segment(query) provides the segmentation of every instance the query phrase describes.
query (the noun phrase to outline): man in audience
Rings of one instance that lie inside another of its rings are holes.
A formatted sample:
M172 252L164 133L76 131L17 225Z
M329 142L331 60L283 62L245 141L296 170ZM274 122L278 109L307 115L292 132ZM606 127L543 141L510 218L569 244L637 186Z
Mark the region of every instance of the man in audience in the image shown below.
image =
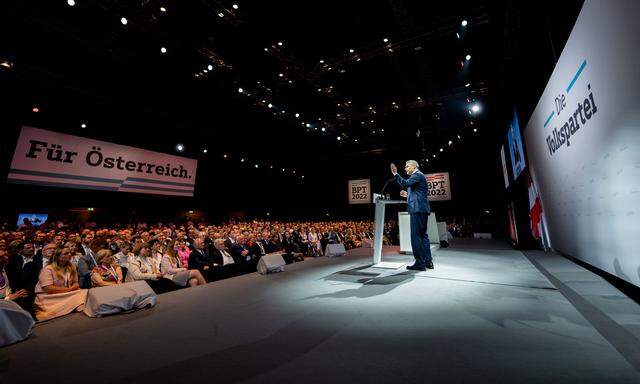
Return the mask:
M205 246L203 237L196 237L193 241L193 249L189 256L188 269L196 269L200 271L207 281L212 281L216 279L214 268L214 263L212 259Z
M32 243L24 243L20 241L14 241L10 246L10 254L9 262L6 268L7 275L10 283L10 287L13 292L17 292L24 289L28 295L17 298L14 301L24 309L33 314L34 312L35 289L42 266L42 254L38 255L34 255L35 250Z

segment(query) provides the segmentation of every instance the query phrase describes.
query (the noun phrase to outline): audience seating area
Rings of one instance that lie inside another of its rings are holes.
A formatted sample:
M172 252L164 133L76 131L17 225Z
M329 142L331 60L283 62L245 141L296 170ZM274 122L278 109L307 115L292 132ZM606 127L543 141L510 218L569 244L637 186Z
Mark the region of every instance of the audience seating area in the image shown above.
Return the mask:
M6 304L0 308L0 317L6 320L0 330L0 345L12 343L27 337L35 320L39 322L82 311L88 316L96 317L134 310L155 305L156 294L191 287L256 271L260 258L271 253L279 253L287 264L302 261L307 257L323 256L327 245L341 243L348 249L364 246L373 238L373 223L361 221L311 222L254 221L243 222L231 221L220 225L190 222L152 225L144 222L127 225L77 227L61 221L35 226L27 222L12 230L5 227L0 233L0 297ZM390 222L385 229L385 243L397 232Z

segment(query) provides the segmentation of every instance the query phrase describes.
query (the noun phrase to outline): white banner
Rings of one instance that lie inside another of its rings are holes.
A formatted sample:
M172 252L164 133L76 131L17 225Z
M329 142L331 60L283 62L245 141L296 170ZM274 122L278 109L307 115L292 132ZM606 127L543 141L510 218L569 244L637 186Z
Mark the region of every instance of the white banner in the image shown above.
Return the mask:
M640 285L640 260L638 256L640 227L640 86L640 22L640 0L599 1L587 0L584 5L550 79L524 132L532 179L540 197L550 245L555 249L584 261L636 285Z
M193 196L196 176L197 160L115 144L107 142L29 127L22 127L7 179L11 183L59 187L184 196Z
M355 180L349 180L348 185L349 200L349 204L364 204L371 203L372 199L370 184L370 179L359 179Z
M448 172L442 172L440 173L434 173L426 174L425 176L427 180L427 185L429 193L429 201L444 201L451 200L451 194L449 174Z

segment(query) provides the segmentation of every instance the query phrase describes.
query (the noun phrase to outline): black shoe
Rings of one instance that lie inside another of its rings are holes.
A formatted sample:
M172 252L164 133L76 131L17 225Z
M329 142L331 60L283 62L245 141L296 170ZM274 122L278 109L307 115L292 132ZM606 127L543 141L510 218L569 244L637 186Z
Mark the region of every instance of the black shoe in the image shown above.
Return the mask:
M426 269L425 267L415 266L417 265L413 265L411 266L407 266L406 269L409 270L422 271L426 271Z
M432 262L427 262L426 267L428 269L434 269L434 266Z

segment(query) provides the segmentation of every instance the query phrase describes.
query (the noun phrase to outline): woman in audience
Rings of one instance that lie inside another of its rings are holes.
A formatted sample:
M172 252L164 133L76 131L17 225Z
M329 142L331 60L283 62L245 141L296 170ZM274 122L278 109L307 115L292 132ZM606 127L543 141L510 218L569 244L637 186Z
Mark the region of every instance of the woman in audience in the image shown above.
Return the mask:
M186 266L188 265L189 255L190 257L191 250L188 246L187 242L185 237L181 237L177 242L176 249L177 249L177 253L181 263L181 265Z
M118 264L112 254L111 250L103 249L96 252L95 257L97 264L93 269L91 273L91 281L93 287L99 287L120 284L123 282L123 276L121 267Z
M83 254L78 251L78 243L75 241L66 241L62 247L62 248L66 248L70 250L71 252L71 263L77 268L78 261L79 261Z
M167 250L163 256L161 266L161 270L164 274L164 277L170 280L175 284L179 286L186 286L188 282L190 287L207 284L199 270L195 269L190 270L181 266L186 264L181 264L181 261L174 247L174 243L172 242L167 245Z
M308 234L309 248L309 255L312 256L320 256L320 244L318 232L316 228L312 227L311 227Z
M167 292L173 289L173 283L169 280L163 279L163 275L159 269L156 266L155 260L152 255L152 246L147 242L140 242L133 249L134 256L129 258L128 271L126 281L129 282L142 280L146 281L153 290L157 293Z
M68 314L74 311L83 311L88 290L80 289L78 285L78 278L76 270L70 260L72 256L72 250L68 248L57 248L49 265L41 271L35 291L37 295L35 300L36 312L36 317L38 321L43 321Z

